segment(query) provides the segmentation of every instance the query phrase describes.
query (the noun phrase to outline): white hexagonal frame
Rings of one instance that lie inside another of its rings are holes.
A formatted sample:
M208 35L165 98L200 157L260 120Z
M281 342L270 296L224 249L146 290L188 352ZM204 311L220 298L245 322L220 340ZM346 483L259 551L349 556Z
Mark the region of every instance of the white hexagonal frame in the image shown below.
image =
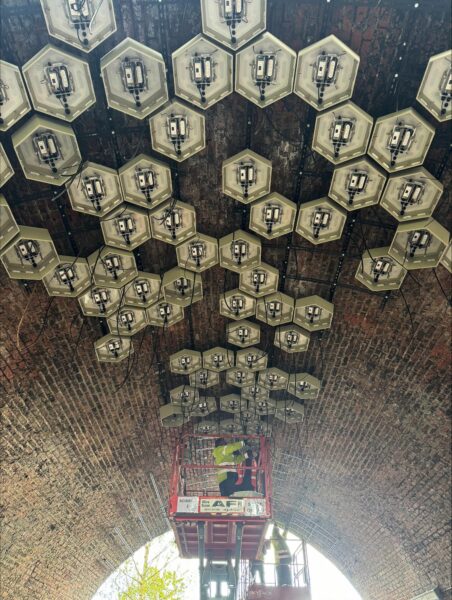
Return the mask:
M219 239L219 252L220 264L222 267L238 273L244 270L260 265L261 259L261 242L259 238L242 230L237 230Z
M218 247L218 239L196 232L194 236L176 247L176 252L178 265L183 268L200 273L211 267L215 266L218 262L219 258Z
M316 245L336 240L341 237L347 218L347 213L339 206L328 198L326 197L304 203L300 206L295 231L304 238Z
M244 319L239 321L228 323L226 327L226 334L228 343L244 348L258 344L260 341L260 325Z
M116 170L93 162L85 162L83 168L78 177L77 177L67 185L67 191L73 210L99 217L103 217L109 212L121 204L123 200L118 175Z
M270 193L272 166L271 161L259 155L251 150L247 149L240 152L224 161L222 165L222 189L223 193L245 204L248 204Z
M2 144L0 142L0 187L6 184L9 179L14 176L14 171L7 156Z
M149 214L152 237L159 240L173 245L177 245L185 241L196 234L196 213L194 207L179 200L171 200L161 205Z
M219 310L220 314L226 317L237 321L242 320L255 315L256 307L256 299L237 288L233 290L230 290L220 295L219 304Z
M31 107L19 67L0 59L0 131L7 131L27 113L31 110Z
M151 238L151 229L148 212L134 205L123 203L104 217L100 221L103 236L106 244L120 249L131 251L146 242Z
M170 168L166 164L151 157L145 154L140 154L123 165L118 171L123 194L125 200L131 203L147 209L153 209L172 196L172 184Z
M41 280L58 265L59 258L50 234L47 229L23 226L19 226L17 234L3 248L0 253L0 259L3 264L9 277L13 279L18 279Z
M267 196L251 205L250 214L249 226L251 230L267 239L273 239L292 232L294 227L297 209L297 205L293 202L276 192L272 192Z
M386 176L384 172L368 159L363 157L340 166L334 170L330 185L328 195L345 209L351 211L378 204L386 181Z
M399 289L403 282L408 271L389 255L389 246L385 247L366 249L363 253L356 272L355 278L372 291L383 291Z
M417 101L439 121L442 122L452 119L452 91L451 87L452 72L451 68L452 56L451 50L447 50L430 58L428 63L416 97Z
M427 218L399 224L389 249L389 255L402 265L405 269L410 270L422 268L433 268L438 265L446 249L450 242L450 237L449 233L442 225L432 218Z
M279 270L266 263L261 263L259 266L249 269L240 272L239 287L240 289L256 298L262 297L277 291L279 279Z
M51 296L67 297L76 298L91 286L91 275L87 260L81 257L65 256L59 256L59 261L55 268L42 279L47 292Z

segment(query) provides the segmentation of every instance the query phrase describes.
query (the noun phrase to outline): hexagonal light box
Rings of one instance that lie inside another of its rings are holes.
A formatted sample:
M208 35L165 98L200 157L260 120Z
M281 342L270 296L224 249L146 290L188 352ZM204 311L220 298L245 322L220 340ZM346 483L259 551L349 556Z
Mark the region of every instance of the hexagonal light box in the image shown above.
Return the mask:
M204 368L192 373L189 377L190 385L197 388L202 389L206 389L214 386L219 384L219 373L214 371L210 371Z
M254 316L256 308L256 299L238 289L234 289L220 295L219 306L219 311L221 315L236 320L236 321L244 319L247 317Z
M229 394L224 396L220 397L220 410L227 413L236 414L240 413L243 407L242 399L239 394Z
M54 46L48 44L43 48L22 67L23 75L35 110L71 122L97 101L95 96L88 63Z
M257 267L240 272L239 288L257 298L264 296L277 291L279 276L279 271L275 268L265 263L262 263Z
M440 263L450 272L448 273L452 273L452 242L450 242L443 254Z
M152 148L156 151L179 162L183 161L204 149L206 145L205 134L205 119L204 115L193 109L188 107L183 103L178 101L172 101L156 114L149 119Z
M367 149L373 124L373 118L352 102L348 102L324 112L317 116L315 125L312 148L333 163L338 164L365 154Z
M208 419L203 419L196 423L194 427L194 433L202 435L212 435L218 433L219 425L216 421Z
M279 292L274 293L257 300L256 313L256 318L271 326L278 326L289 322L292 320L294 308L294 299L286 294Z
M228 47L236 49L242 46L264 30L266 26L266 0L223 0L219 2L208 0L201 0L202 29L204 33Z
M400 288L408 271L389 255L389 247L366 249L362 256L355 276L357 280L373 291L393 290Z
M117 170L91 162L86 162L83 166L80 176L75 178L67 187L67 191L73 210L84 213L100 217L104 217L109 212L122 203L122 195L118 177Z
M261 260L261 242L259 238L242 230L237 230L219 239L219 249L220 265L224 268L237 272L258 266Z
M355 83L360 60L359 56L334 35L331 35L299 51L294 88L294 92L317 110L323 110L351 98Z
M183 242L195 235L196 231L196 215L194 207L179 200L174 200L161 205L150 214L150 220L152 236L156 239L175 245Z
M279 420L289 425L294 424L301 423L304 419L304 405L296 401L278 400L276 404L276 408L275 417Z
M265 32L251 44L236 54L235 90L247 99L262 108L292 93L297 56L293 50L269 32Z
M278 327L275 333L274 344L275 346L288 353L294 353L303 352L308 349L310 338L309 332L294 324L290 324Z
M443 185L436 179L423 167L418 167L399 174L390 176L384 191L380 204L384 208L395 218L399 221L407 221L415 219L419 219L431 216L443 192Z
M176 251L178 265L183 268L200 273L217 264L219 259L218 248L218 239L199 233L195 233L193 237L177 246Z
M349 211L360 209L372 205L378 204L386 181L386 175L375 165L365 158L361 158L346 164L334 170L328 195L344 208Z
M232 73L233 67L233 59L232 55L199 34L181 47L172 54L175 91L176 95L205 110L229 94L233 91Z
M162 327L168 327L184 319L184 308L165 301L159 301L147 309L148 320L149 324Z
M118 172L125 200L131 203L145 208L152 209L159 204L171 197L172 191L171 171L167 165L162 162L143 154L140 154L120 168Z
M347 216L346 212L336 204L326 197L301 204L299 211L295 231L300 235L314 244L321 244L335 240L341 237Z
M0 131L6 131L21 119L20 118L31 110L31 106L28 99L21 73L18 67L6 61L0 60Z
M190 417L198 417L202 418L216 411L217 409L217 405L216 398L211 396L201 396L198 401L189 411Z
M168 96L165 72L165 65L162 55L149 47L130 38L126 38L100 59L101 74L108 104L112 108L137 118L142 119L157 109L168 100Z
M2 144L0 142L0 188L14 175L14 171L7 156Z
M121 291L117 288L110 288L92 285L91 287L78 297L79 304L84 315L96 317L107 317L114 313L119 307L121 300Z
M242 388L240 387L248 386L253 384L255 380L255 376L254 372L242 366L237 366L226 371L226 382L227 384Z
M189 421L190 417L186 415L181 407L174 404L167 404L160 407L159 412L160 417L162 426L166 428L180 427Z
M234 367L235 359L234 352L221 347L216 347L203 352L203 356L202 360L204 369L217 372L220 372L228 369Z
M451 50L447 50L430 58L425 72L416 98L419 103L427 110L440 122L452 119L452 79L451 56Z
M236 322L228 323L226 327L227 342L243 348L258 344L260 341L260 326L247 320L244 319Z
M243 429L242 425L233 419L221 419L219 425L219 432L225 434L235 435L239 435L243 434Z
M137 269L133 253L108 246L103 246L88 256L88 264L94 280L94 283L98 286L104 286L114 288L120 288L132 281L137 275Z
M85 291L91 284L91 276L87 260L81 257L65 256L59 256L59 261L55 268L43 278L44 285L49 295L53 296L70 297L75 298Z
M423 268L429 268L436 267L439 263L450 241L449 232L434 219L430 218L400 224L397 229L389 249L389 255L408 270Z
M248 409L254 412L257 417L266 417L275 415L276 405L276 401L268 397L266 398L255 395L248 398ZM259 388L259 386L253 386L268 394L270 393L264 388Z
M258 379L258 383L269 391L273 391L286 390L288 385L289 378L289 374L282 370L275 367L271 367L264 370L259 373Z
M116 31L116 23L112 0L105 0L97 2L93 0L86 0L80 3L63 0L41 0L41 3L49 35L88 53L100 44L109 36Z
M161 299L163 299L162 285L162 281L159 275L138 271L134 280L125 288L124 297L124 303L127 305L143 308L147 308Z
M20 230L19 226L18 226L11 210L4 196L0 193L0 250L4 248L19 234Z
M254 384L250 386L244 386L241 390L241 398L247 400L255 401L255 402L264 400L265 401L269 399L269 395L270 393L268 389L262 386Z
M368 154L389 172L393 172L421 165L424 160L435 134L435 129L411 107L376 119L375 125L369 145Z
M107 214L100 222L103 235L106 244L119 248L130 251L136 248L151 238L151 230L148 212L136 206L124 203L120 205L113 211Z
M31 227L19 226L17 234L10 241L2 250L0 254L0 259L7 272L8 276L13 279L18 279L41 280L58 265L59 258L48 230L39 228Z
M202 299L203 297L203 290L201 276L195 273L176 267L165 273L163 277L162 290L164 296L167 302L184 307L188 306Z
M270 161L250 150L244 150L222 162L222 189L223 193L245 204L252 202L263 196L270 193L272 165Z
M118 337L117 335L109 334L102 337L94 343L95 351L97 359L101 362L119 362L129 357L133 349L131 339L126 337Z
M320 380L313 376L307 373L294 373L289 376L288 392L300 399L313 399L318 396L321 386Z
M59 186L65 183L77 170L81 162L81 157L75 134L71 126L46 118L35 115L16 131L12 134L12 143L26 178L32 180Z
M139 332L147 326L147 321L146 310L143 308L124 306L119 310L107 319L107 324L111 333L120 336L131 336Z
M189 409L194 406L199 399L199 391L195 388L191 386L187 385L181 385L177 387L170 390L170 402L179 406Z
M202 368L202 356L201 352L185 349L171 355L169 359L170 371L173 373L183 375L188 375Z
M259 371L264 369L267 367L268 355L264 350L259 349L255 347L250 347L250 348L238 350L236 354L236 366L239 368L247 369L251 371Z
M261 200L252 204L250 212L250 229L268 239L272 239L290 233L294 227L297 209L297 205L280 194L273 192L268 196Z
M334 311L334 305L326 300L316 295L307 297L296 299L293 319L294 323L311 332L330 328L332 322Z

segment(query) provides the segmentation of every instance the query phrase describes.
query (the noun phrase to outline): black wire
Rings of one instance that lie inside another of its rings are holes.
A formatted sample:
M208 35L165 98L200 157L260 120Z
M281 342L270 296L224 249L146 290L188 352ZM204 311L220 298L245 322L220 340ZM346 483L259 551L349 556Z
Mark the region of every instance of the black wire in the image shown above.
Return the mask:
M436 272L436 270L434 267L433 271L434 275L443 294L449 306L450 305L452 304L451 300L444 289L438 276Z
M400 287L400 292L406 306L407 311L410 319L412 329L414 330L415 329L414 322L413 320L411 311L407 301L403 292L401 288Z

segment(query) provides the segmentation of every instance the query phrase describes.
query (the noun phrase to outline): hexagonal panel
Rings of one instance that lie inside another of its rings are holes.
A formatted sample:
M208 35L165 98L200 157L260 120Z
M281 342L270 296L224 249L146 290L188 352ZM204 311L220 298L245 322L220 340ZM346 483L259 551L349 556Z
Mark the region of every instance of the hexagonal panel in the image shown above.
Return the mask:
M296 299L293 321L300 326L309 331L316 331L326 329L331 327L334 311L334 305L326 300L316 295Z
M93 0L86 0L82 3L69 2L65 0L41 0L41 3L49 35L88 53L100 44L109 36L116 31L116 23L112 0L104 0L100 3Z
M188 375L202 368L202 356L201 352L185 349L172 354L169 359L170 371L176 374Z
M278 420L282 421L286 424L290 425L299 423L304 420L304 405L299 402L294 401L278 400L276 404L276 411L275 415Z
M282 325L291 321L293 316L294 306L294 299L286 294L281 292L277 292L257 300L256 313L256 318L264 322L269 325L274 326Z
M120 168L118 172L125 200L131 203L145 208L152 209L159 204L171 197L172 191L171 171L168 166L161 162L144 154L140 154Z
M265 419L260 419L254 423L250 423L246 429L248 435L261 435L265 436L269 438L272 436L273 427L269 420ZM272 412L274 410L272 407Z
M131 284L125 288L124 299L125 304L142 308L147 308L161 299L163 299L162 286L162 281L159 275L138 271L137 275Z
M423 167L415 168L396 175L389 176L380 204L384 208L395 218L399 221L405 221L423 218L431 216L443 192L443 185L436 179Z
M191 270L200 273L217 264L219 259L218 246L218 239L200 233L196 233L194 236L185 242L180 244L176 248L176 252L178 264L182 268Z
M443 254L440 263L450 272L448 273L452 273L452 242L450 242Z
M216 347L203 352L203 368L212 371L220 372L228 369L234 367L235 359L234 352L221 347Z
M261 243L259 238L242 230L237 230L232 233L219 239L219 249L220 265L224 268L237 272L260 265L261 257Z
M220 410L227 413L236 414L240 413L243 407L243 403L239 394L229 394L224 396L220 397Z
M6 184L7 181L14 175L14 171L7 156L2 144L0 142L0 187Z
M232 73L233 67L233 59L232 55L199 34L181 47L172 54L175 94L203 109L207 109L233 91Z
M31 110L31 106L28 99L21 73L18 67L0 59L0 131L6 131L21 119L21 117Z
M451 51L447 50L430 58L419 89L416 99L427 110L439 121L444 121L452 119L452 79L451 56Z
M365 158L362 158L346 164L334 170L328 195L344 208L349 211L360 209L372 205L378 204L380 198L386 181L386 175L375 165Z
M226 327L227 342L243 348L255 345L260 342L260 326L244 319L236 322L228 323Z
M211 420L205 419L201 419L194 427L194 432L198 434L207 435L212 435L218 433L219 427L218 422Z
M308 202L302 204L300 208L295 229L298 234L307 239L314 244L321 244L335 240L341 237L347 216L346 212L328 198L324 197L319 199Z
M76 172L81 162L81 157L75 134L72 127L53 120L35 115L16 131L12 134L12 142L25 176L28 179L59 186L65 183L74 172Z
M136 206L123 203L114 210L107 214L100 222L105 243L114 247L131 251L147 241L151 238L150 221L148 212Z
M204 115L193 109L178 101L172 101L156 114L149 119L152 147L156 151L179 162L183 161L204 149L206 144L205 137L205 120Z
M78 296L91 286L91 276L88 264L86 259L81 257L65 256L59 256L59 261L55 268L43 278L44 285L49 295L54 296L70 297L74 298Z
M149 324L162 327L168 327L184 319L184 308L180 306L169 303L165 301L160 301L147 309L148 319Z
M333 34L299 51L294 88L294 92L317 110L323 110L351 98L352 96L360 60L359 56Z
M310 338L309 332L294 324L289 324L276 329L274 341L275 346L288 353L294 353L303 352L308 349Z
M289 378L289 374L282 370L275 367L271 367L264 370L259 373L258 379L258 383L265 388L271 391L286 390L288 385Z
M255 409L248 406L248 407L244 409L238 414L234 415L234 420L239 423L243 426L245 431L248 431L248 427L256 427L260 420L260 416L256 413Z
M250 347L250 348L238 350L236 354L236 364L238 368L247 369L251 371L259 371L267 367L268 355L265 351L255 347Z
M269 32L265 32L251 44L236 54L235 90L253 103L262 108L292 93L297 56L293 50Z
M361 258L355 277L359 281L371 290L378 291L399 289L404 281L407 272L408 271L389 255L389 247L366 249Z
M79 304L84 315L96 317L107 317L113 314L119 307L121 300L121 291L117 288L109 288L92 285L91 287L78 297Z
M435 129L411 107L379 118L376 121L369 147L368 154L389 172L393 172L417 166L422 164L435 134Z
M100 59L100 68L108 105L112 108L137 118L142 119L157 109L168 100L168 96L165 72L165 64L161 54L145 45L130 38L126 38Z
M54 46L48 44L43 48L22 67L23 75L35 110L71 122L97 101L95 96L88 63Z
M189 409L195 405L195 403L199 401L199 391L195 388L188 385L182 385L177 387L170 390L170 402L179 406Z
M279 276L279 271L275 268L265 263L261 263L260 266L242 271L240 273L239 285L240 289L248 293L257 298L264 296L277 291Z
M276 401L272 399L268 398L257 398L253 399L251 397L248 401L248 409L253 411L257 417L265 417L274 416L276 409ZM264 391L266 391L264 388L258 388ZM269 393L267 390L267 395Z
M189 375L190 385L200 389L206 389L214 386L219 384L219 373L217 372L207 370L203 368Z
M94 346L97 359L101 362L119 362L129 357L133 350L131 339L126 337L119 337L112 334L108 334L95 342Z
M244 366L238 367L239 366L226 370L226 382L230 385L241 387L253 384L255 380L255 376L254 372L243 367Z
M20 229L8 204L4 196L0 193L0 250L7 246L19 233Z
M222 189L223 193L245 204L252 202L263 196L270 193L272 165L270 161L250 150L244 150L222 162Z
M194 207L179 200L172 200L161 205L150 214L150 220L152 236L155 238L173 245L179 244L192 237L196 232L196 215Z
M300 399L313 399L318 396L321 386L320 380L307 373L294 373L289 376L288 392Z
M176 267L164 274L162 287L163 295L167 301L183 307L188 306L202 299L203 295L203 291L201 275Z
M219 425L219 432L225 434L235 435L239 435L243 434L243 429L242 425L233 419L221 419Z
M168 404L160 407L159 412L162 426L166 428L178 427L182 426L190 420L190 417L184 413L183 409L179 406L172 404Z
M80 176L76 177L67 187L67 191L73 210L84 213L100 217L104 217L109 212L122 203L122 195L118 177L117 171L108 167L91 162L86 162L83 166Z
M220 315L236 320L240 320L250 316L254 316L256 308L256 300L252 297L238 289L234 289L220 295L219 306Z
M0 259L7 272L8 276L13 279L18 279L41 280L58 265L59 258L50 235L47 229L19 226L17 234L2 250L0 254Z
M133 280L137 275L137 269L133 253L108 246L103 246L88 256L88 263L94 282L98 286L104 286L114 288L120 288Z
M268 196L261 200L252 204L250 212L250 219L249 228L267 239L272 239L290 233L294 227L297 209L297 205L280 194L273 192Z
M254 384L250 386L245 386L241 388L241 398L245 400L252 401L256 403L260 401L268 401L270 393L268 389L264 387L257 384Z
M333 163L338 164L365 154L368 146L373 124L373 119L353 102L349 101L341 105L319 114L316 119L312 148Z
M111 333L120 336L131 336L139 332L147 326L147 318L145 309L127 306L124 306L119 310L107 319L107 324Z
M445 250L450 242L449 232L434 219L430 218L400 224L397 229L389 249L389 255L393 258L408 270L423 268L429 268L436 267L439 263Z
M198 402L189 410L190 417L198 417L202 418L216 411L217 407L216 397L207 396L203 397L200 397Z
M265 29L266 25L266 0L223 0L219 2L215 0L201 0L202 30L206 34L228 47L236 49L242 46Z

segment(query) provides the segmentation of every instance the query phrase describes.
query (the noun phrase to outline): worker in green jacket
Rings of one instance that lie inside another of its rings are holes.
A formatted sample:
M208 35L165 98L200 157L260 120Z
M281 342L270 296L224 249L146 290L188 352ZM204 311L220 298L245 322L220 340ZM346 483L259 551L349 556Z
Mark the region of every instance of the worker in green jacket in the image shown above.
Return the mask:
M229 496L235 492L244 489L243 484L239 487L236 486L238 475L236 467L246 462L247 456L246 451L247 449L245 443L242 441L228 443L225 439L221 438L216 440L213 453L215 464L221 467L217 472L217 480L219 484L220 492L221 496Z
M275 525L273 530L272 539L272 543L275 555L276 570L277 578L277 587L292 586L292 575L290 566L292 561L291 554L286 540L281 533L278 527Z

